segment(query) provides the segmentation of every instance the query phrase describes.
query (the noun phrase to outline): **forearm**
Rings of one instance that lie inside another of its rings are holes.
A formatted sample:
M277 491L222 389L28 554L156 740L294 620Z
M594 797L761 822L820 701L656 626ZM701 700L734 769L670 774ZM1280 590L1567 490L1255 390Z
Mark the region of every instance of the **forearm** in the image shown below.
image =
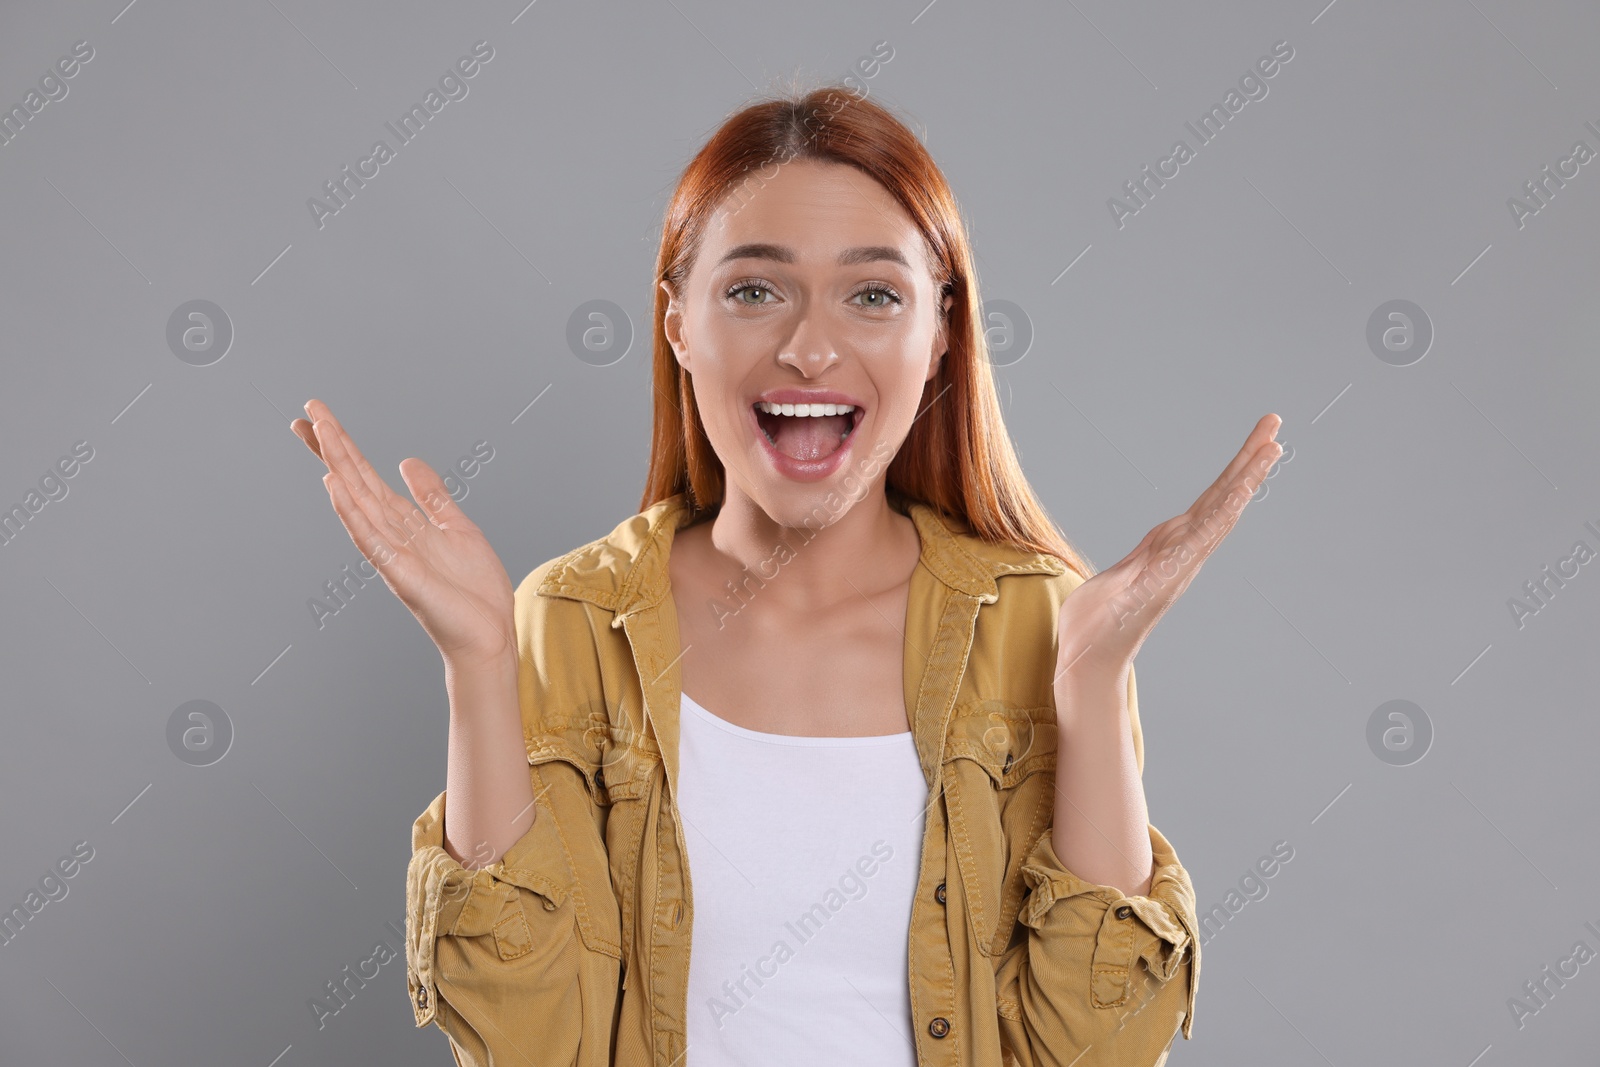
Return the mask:
M1080 878L1093 883L1114 886L1129 896L1148 894L1153 873L1153 858L1148 831L1148 811L1132 739L1127 701L1128 679L1126 671L1110 676L1091 674L1063 676L1055 685L1058 726L1055 810L1052 844L1061 863Z
M463 866L478 868L496 861L532 826L535 810L517 690L517 662L514 652L490 664L466 666L446 661L446 684L450 702L444 850Z

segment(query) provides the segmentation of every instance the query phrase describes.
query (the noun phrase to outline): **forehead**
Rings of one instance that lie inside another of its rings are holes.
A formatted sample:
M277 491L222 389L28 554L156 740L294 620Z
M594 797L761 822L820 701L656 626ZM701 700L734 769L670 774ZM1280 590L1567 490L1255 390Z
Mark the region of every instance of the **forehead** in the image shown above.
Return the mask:
M730 192L712 213L701 247L701 263L714 270L727 253L747 245L778 245L793 252L797 264L837 264L840 254L869 245L897 248L911 269L924 272L930 267L924 242L912 219L883 186L870 176L849 165L811 160L799 160L777 166L777 174L769 179L753 171L745 185Z

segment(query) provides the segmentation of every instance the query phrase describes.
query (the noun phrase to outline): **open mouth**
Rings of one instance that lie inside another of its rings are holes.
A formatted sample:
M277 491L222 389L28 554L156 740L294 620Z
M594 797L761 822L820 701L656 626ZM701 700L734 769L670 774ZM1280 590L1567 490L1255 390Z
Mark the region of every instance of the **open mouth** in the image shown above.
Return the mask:
M854 431L864 412L860 407L840 404L776 404L768 402L758 402L753 405L758 426L776 450L797 460L812 461L824 458L838 450Z

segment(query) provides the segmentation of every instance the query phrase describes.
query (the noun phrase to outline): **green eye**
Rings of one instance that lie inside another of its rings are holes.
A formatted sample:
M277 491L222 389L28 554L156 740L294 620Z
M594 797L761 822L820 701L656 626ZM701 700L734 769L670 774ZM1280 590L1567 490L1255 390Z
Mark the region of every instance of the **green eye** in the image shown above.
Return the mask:
M754 280L744 280L736 283L726 290L725 297L750 306L762 306L773 301L765 299L747 299L744 294L753 293L760 294L764 297L774 294L769 287ZM859 290L853 297L867 297L872 298L857 306L880 309L903 302L900 296L890 287L880 284L874 284Z
M901 302L900 298L890 287L879 285L873 285L859 291L856 295L857 297L876 296L884 298L873 302L864 303L860 306L875 308L883 308L889 306L890 302L897 304Z

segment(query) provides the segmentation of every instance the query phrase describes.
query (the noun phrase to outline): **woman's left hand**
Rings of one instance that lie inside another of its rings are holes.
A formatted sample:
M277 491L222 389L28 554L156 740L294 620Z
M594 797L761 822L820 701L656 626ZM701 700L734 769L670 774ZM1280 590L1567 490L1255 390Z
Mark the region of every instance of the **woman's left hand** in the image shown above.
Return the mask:
M1127 557L1088 579L1063 600L1058 626L1059 644L1055 680L1058 687L1080 678L1122 679L1152 627L1189 585L1205 560L1237 522L1239 515L1284 449L1274 440L1282 419L1269 413L1256 424L1243 446L1214 483L1185 512L1154 527Z

